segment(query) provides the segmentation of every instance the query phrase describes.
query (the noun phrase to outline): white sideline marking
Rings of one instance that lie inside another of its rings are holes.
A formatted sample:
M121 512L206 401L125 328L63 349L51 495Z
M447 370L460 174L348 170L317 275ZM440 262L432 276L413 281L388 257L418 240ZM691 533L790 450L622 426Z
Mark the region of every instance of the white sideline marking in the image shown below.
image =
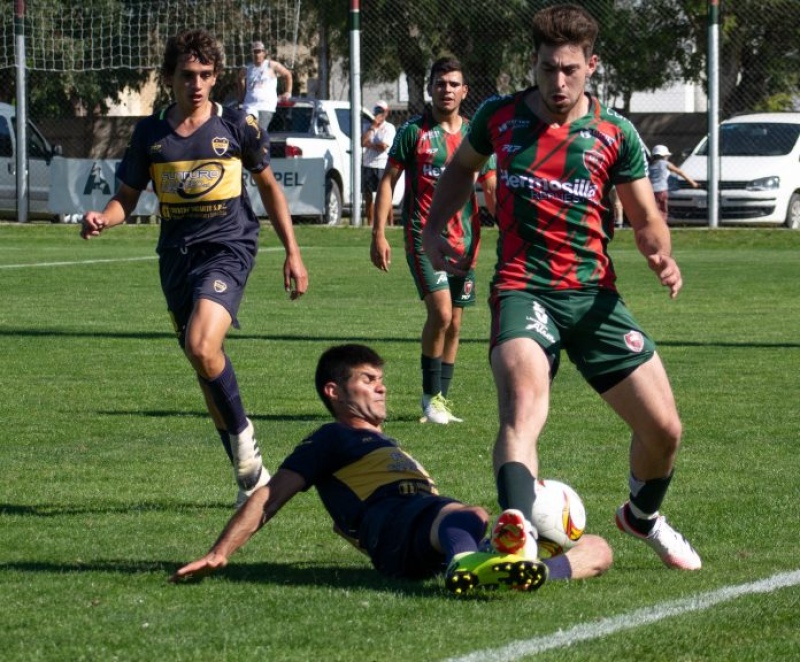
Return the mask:
M11 269L28 268L51 267L70 266L96 264L108 263L125 262L146 261L157 260L158 256L154 254L150 256L123 258L66 261L56 262L31 263L0 265L0 269ZM265 248L259 248L259 253L268 252L283 251L283 247L269 247ZM308 250L308 248L304 248L301 250Z
M632 629L671 617L691 612L704 610L720 603L729 601L748 594L770 593L780 589L800 584L800 570L777 574L761 581L729 587L683 599L643 608L633 612L577 626L533 639L518 641L499 648L477 651L461 657L449 658L444 662L502 662L536 654L557 648L568 646L584 641L600 638L623 630Z

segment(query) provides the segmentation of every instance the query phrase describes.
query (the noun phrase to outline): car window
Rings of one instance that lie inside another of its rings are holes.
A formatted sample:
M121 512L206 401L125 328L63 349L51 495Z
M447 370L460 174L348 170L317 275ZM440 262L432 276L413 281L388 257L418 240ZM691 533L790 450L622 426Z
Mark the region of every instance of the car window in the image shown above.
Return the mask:
M747 123L735 124L720 125L720 155L725 156L779 156L789 154L796 144L800 135L800 125L788 123ZM708 141L696 152L700 155L708 155Z
M313 110L311 106L279 106L276 110L272 118L268 127L268 133L279 132L309 133L313 114Z
M351 126L351 112L349 108L338 108L335 110L340 130L346 135L348 139L351 138L352 133Z
M0 157L10 157L13 155L12 148L12 144L11 129L5 116L0 116Z
M28 125L28 152L30 158L41 158L46 159L51 156L51 152L46 141L36 127L29 122Z

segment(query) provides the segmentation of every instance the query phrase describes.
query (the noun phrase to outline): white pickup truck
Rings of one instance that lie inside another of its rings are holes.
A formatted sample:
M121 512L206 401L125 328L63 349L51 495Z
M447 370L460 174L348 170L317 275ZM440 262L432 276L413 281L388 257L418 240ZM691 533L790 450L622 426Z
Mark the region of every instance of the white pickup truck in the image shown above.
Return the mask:
M61 153L60 147L51 145L32 121L28 120L27 124L29 212L30 218L47 218L58 221L58 216L50 211L48 202L51 180L51 166L53 157ZM8 218L17 218L17 153L18 143L16 127L16 107L5 103L0 103L0 216Z
M344 209L352 210L351 171L352 153L351 130L351 104L346 101L324 100L298 97L280 101L268 128L272 166L277 178L281 180L281 173L291 170L284 167L283 159L322 159L324 164L324 209L318 220L330 225L340 224ZM404 191L403 182L398 182L395 191L394 206L399 205ZM361 126L372 123L372 116L367 110L361 109ZM281 182L286 186L297 182ZM298 216L293 210L293 217Z

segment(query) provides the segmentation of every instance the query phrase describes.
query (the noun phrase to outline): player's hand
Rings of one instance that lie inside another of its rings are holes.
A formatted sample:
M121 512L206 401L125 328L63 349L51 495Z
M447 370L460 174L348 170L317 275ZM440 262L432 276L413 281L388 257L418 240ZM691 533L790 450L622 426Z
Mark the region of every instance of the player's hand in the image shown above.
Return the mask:
M682 278L681 273L676 261L670 256L657 253L647 257L649 268L656 273L662 285L669 288L671 298L676 298L682 286Z
M456 276L466 276L471 266L471 257L458 251L455 247L451 245L445 237L441 235L434 235L429 232L423 231L423 250L427 255L433 267L436 271L445 271Z
M169 578L169 582L174 583L193 579L197 579L209 575L226 566L228 562L227 557L210 551L209 554L182 567Z
M372 235L370 251L370 257L373 264L381 270L388 272L391 261L391 248L384 234Z
M284 265L284 287L286 292L289 293L290 300L296 300L306 292L308 288L308 275L305 267L300 257L290 256L286 258Z
M105 216L99 212L89 211L83 217L81 223L81 237L86 240L97 236L108 226L108 222Z

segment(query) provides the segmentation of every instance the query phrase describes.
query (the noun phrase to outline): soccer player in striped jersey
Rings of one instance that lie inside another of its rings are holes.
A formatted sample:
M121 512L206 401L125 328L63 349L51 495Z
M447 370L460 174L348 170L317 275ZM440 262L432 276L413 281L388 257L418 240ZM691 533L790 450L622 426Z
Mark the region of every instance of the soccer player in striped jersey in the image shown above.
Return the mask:
M402 212L406 258L420 298L425 303L427 315L421 334L422 414L421 422L444 424L462 421L453 414L448 396L458 349L463 310L476 302L474 267L478 256L481 226L477 199L474 188L463 204L453 212L442 232L443 237L470 267L463 274L453 275L440 268L433 269L422 248L422 229L426 224L433 193L438 180L467 131L469 123L460 113L461 104L468 93L468 88L460 62L452 57L442 57L431 66L428 90L432 100L430 108L420 115L411 118L399 128L388 156L388 162L378 188L370 258L377 268L388 271L391 260L391 248L386 238L385 227L392 212L392 193L401 174L405 171L406 190ZM494 172L490 164L479 175L489 212L493 213Z
M160 234L157 247L161 285L178 341L197 376L208 410L232 464L239 489L238 504L269 479L254 434L254 426L246 416L235 372L222 344L231 326L238 326L237 313L258 249L259 223L242 182L245 171L254 179L271 222L285 250L282 285L294 300L307 290L308 278L296 240L285 196L270 167L268 138L254 117L211 101L210 95L223 66L223 51L212 35L204 30L186 30L168 40L161 71L163 81L172 91L174 102L138 123L117 174L121 185L102 212L88 211L83 218L82 235L86 240L122 223L136 208L140 195L151 183L160 203Z
M615 285L616 276L608 248L615 229L609 190L615 186L635 236L636 246L673 299L682 287L681 271L671 254L670 232L657 207L648 177L644 146L632 124L585 91L599 60L593 49L599 26L586 10L575 5L557 5L538 11L533 20L535 86L513 94L486 99L475 115L470 132L439 181L422 242L433 266L462 275L469 267L438 234L469 194L474 175L493 153L497 159L498 258L490 292L491 322L490 360L497 391L500 424L493 455L499 506L531 513L538 466L537 442L548 415L551 382L557 372L562 348L586 380L631 429L629 499L617 510L616 521L621 530L649 544L667 566L688 570L700 569L702 560L686 539L668 524L660 511L672 477L683 430L668 378L654 344L626 307Z

